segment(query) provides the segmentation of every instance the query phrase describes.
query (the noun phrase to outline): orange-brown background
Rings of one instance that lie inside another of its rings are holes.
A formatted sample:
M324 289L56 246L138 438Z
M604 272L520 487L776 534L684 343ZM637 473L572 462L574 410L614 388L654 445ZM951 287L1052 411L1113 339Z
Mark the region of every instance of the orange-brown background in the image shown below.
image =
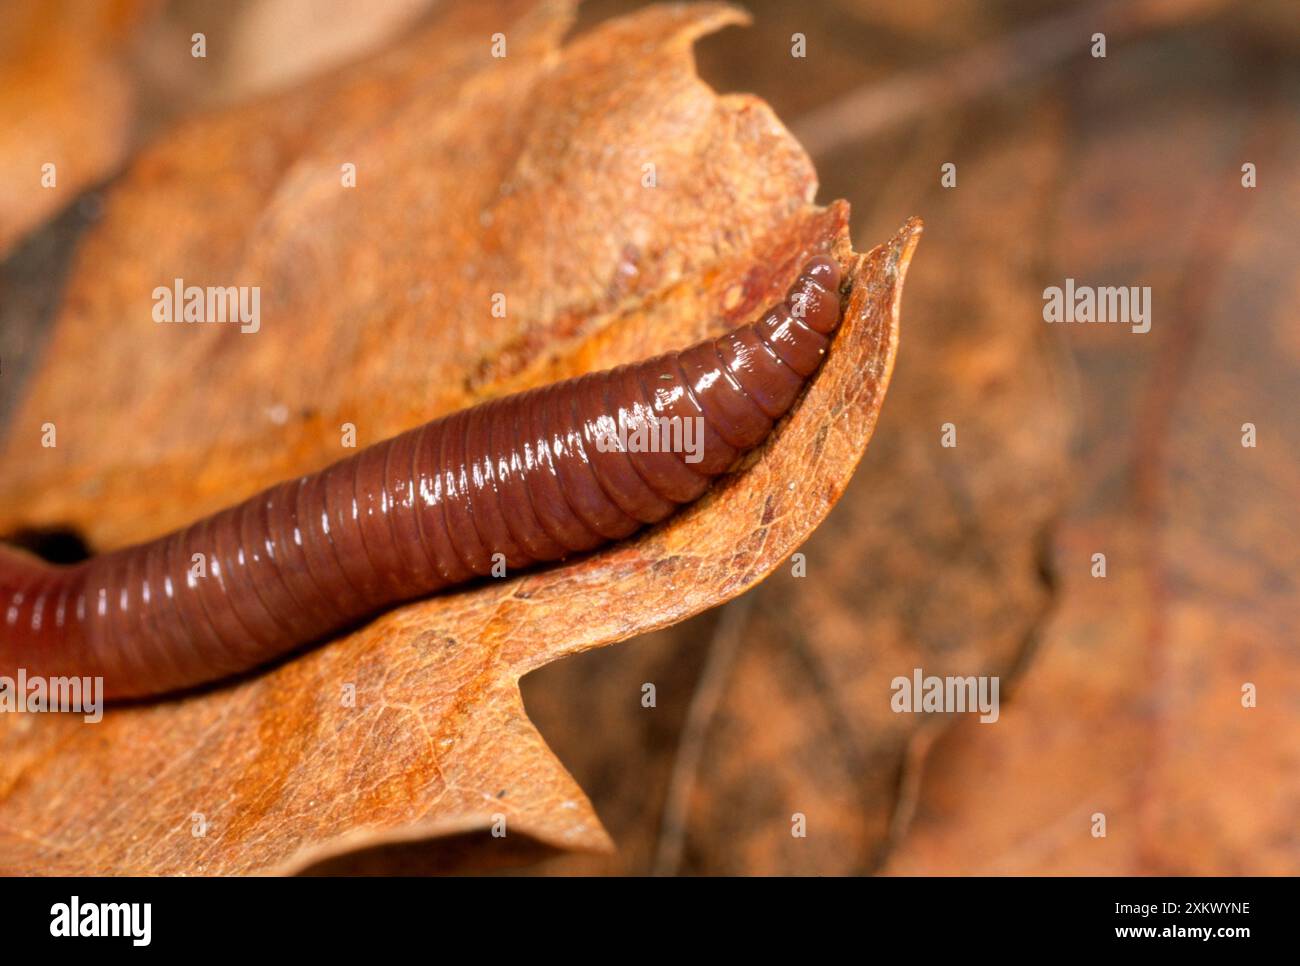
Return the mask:
M898 368L874 440L846 495L806 546L807 577L781 569L750 595L667 630L558 662L524 679L526 710L593 803L620 850L615 855L559 854L511 867L540 873L1300 873L1300 680L1296 582L1300 569L1300 275L1300 18L1291 4L1158 0L1112 3L834 0L820 4L747 3L755 23L706 37L696 46L701 77L719 89L758 93L809 150L821 183L818 200L849 199L855 247L865 251L914 214L927 224L906 288ZM32 368L70 251L98 203L93 191L68 211L21 214L34 224L0 266L0 414L13 409L23 368ZM203 105L240 99L259 79L232 57L215 82L182 84L183 68L146 53L186 10L121 4L122 17L103 30L128 46L140 97L131 137L141 141ZM998 723L891 713L889 681L919 665L929 674L1000 674L1003 705ZM1153 327L1143 336L1122 327L1045 325L1041 291L1066 279L1153 288ZM396 846L342 860L327 869L435 871L452 851ZM112 157L131 148L88 131L120 102L99 74L83 83L105 99L97 111L68 109L66 137ZM423 15L418 2L377 6L374 44ZM583 7L580 30L640 5L600 2ZM457 843L457 868L488 867L482 844ZM242 49L272 79L280 43ZM1107 58L1088 56L1093 32L1107 33ZM957 165L957 188L940 187L940 165ZM1241 187L1242 163L1257 165L1259 187ZM807 58L788 56L793 33L807 36ZM1242 423L1257 425L1259 446L1241 447ZM794 812L808 816L807 838L789 835ZM657 708L641 708L642 683L656 684ZM941 425L956 424L958 446L940 447ZM1258 687L1258 708L1241 707L1243 683ZM1107 837L1090 835L1094 812L1107 815ZM1108 576L1090 576L1096 552L1107 554ZM320 26L320 64L333 47Z

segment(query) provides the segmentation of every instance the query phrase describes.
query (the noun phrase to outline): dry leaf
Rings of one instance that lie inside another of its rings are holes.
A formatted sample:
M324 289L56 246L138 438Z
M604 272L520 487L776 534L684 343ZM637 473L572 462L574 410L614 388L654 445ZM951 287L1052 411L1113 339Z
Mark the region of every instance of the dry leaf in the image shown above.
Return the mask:
M14 715L0 724L0 857L11 872L234 872L293 869L350 848L487 827L501 814L510 828L565 848L603 848L609 843L587 800L552 755L523 712L517 681L523 673L563 656L674 622L740 593L769 573L825 515L841 491L869 439L893 360L900 284L920 227L911 226L866 258L856 272L845 323L824 369L799 407L749 469L725 482L663 527L574 564L403 607L345 638L240 684L176 701L110 710L99 725ZM345 707L340 697L346 684L356 686L357 708ZM194 821L206 823L205 837L190 834Z
M663 527L572 564L406 606L327 646L238 684L168 702L111 709L99 725L16 716L0 723L0 866L13 871L229 872L295 869L356 847L488 828L499 814L513 831L562 848L604 849L609 841L586 800L524 715L518 676L559 657L671 623L732 597L760 580L817 525L841 493L870 436L893 363L901 280L920 230L914 223L855 264L847 246L847 205L813 208L810 164L761 101L713 94L692 71L689 46L700 34L740 19L729 7L651 8L557 47L569 19L563 8L519 6L506 60L491 59L487 42L502 13L457 6L406 44L320 84L188 124L141 157L107 196L106 215L81 249L45 366L10 429L0 487L0 527L77 526L101 549L146 537L339 456L338 425L355 422L363 444L480 399L653 353L749 320L781 294L807 252L829 242L853 268L851 300L832 354L799 408L744 470ZM192 284L263 284L262 330L253 335L154 326L149 293L176 276ZM41 450L35 430L46 420L58 424L59 447ZM489 315L492 292L508 292L509 318ZM340 190L340 165L357 164L357 188ZM643 187L644 164L654 164L657 188ZM344 685L356 686L356 708L343 704Z
M81 247L47 351L50 361L9 426L0 481L0 534L25 526L72 526L102 550L165 532L280 480L340 458L340 424L355 423L359 446L502 392L674 348L705 334L710 313L697 279L730 289L722 314L733 323L773 301L781 265L767 264L817 186L810 162L761 101L743 96L717 96L693 74L689 46L698 35L742 19L727 7L656 8L607 24L555 53L570 16L554 4L518 12L506 59L493 59L489 39L503 13L461 4L402 46L372 62L281 97L190 122L140 157L105 200L105 215ZM159 326L151 321L153 289L180 276L189 284L261 284L261 331L236 337L219 327ZM40 425L58 426L58 448L41 447ZM356 164L357 188L340 189L343 164ZM509 299L505 319L490 312L498 291ZM643 188L644 164L655 165L657 188ZM629 326L631 310L650 321Z

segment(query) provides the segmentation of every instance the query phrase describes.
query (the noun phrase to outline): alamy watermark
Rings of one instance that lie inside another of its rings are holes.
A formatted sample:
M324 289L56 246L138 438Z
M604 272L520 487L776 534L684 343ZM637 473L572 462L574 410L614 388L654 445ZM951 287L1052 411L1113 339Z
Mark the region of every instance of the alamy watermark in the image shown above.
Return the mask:
M154 302L152 316L155 323L233 323L239 325L241 333L256 333L260 328L260 286L186 286L183 279L176 278L172 287L158 286L151 292Z
M82 901L74 894L67 903L57 903L51 906L50 936L61 938L92 937L129 937L135 947L149 946L151 942L151 902L98 903Z
M1076 285L1074 278L1066 278L1064 287L1051 285L1043 290L1043 320L1049 323L1105 323L1130 325L1134 333L1147 333L1151 327L1151 288L1147 286L1096 286Z
M81 713L86 723L98 723L103 717L103 677L46 677L38 675L29 676L26 669L19 667L15 677L0 676L0 713Z
M684 462L691 464L702 462L705 429L703 416L687 417L671 416L625 419L615 419L607 414L599 417L595 427L595 442L599 452L654 453L666 452L682 454Z
M993 723L999 719L999 678L995 676L925 676L922 668L913 668L912 677L898 676L891 681L891 708L896 713L953 713L980 712L980 723Z

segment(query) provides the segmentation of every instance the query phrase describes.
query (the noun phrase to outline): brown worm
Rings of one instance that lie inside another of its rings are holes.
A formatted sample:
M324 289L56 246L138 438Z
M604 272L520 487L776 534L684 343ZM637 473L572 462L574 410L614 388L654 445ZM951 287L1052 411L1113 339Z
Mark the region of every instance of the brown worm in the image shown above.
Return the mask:
M841 314L839 267L829 257L819 255L807 263L785 299L755 322L684 350L505 397L434 420L155 540L63 567L0 548L0 675L102 676L107 696L130 697L168 692L244 672L396 603L473 579L563 558L623 538L694 500L745 451L762 442L819 366Z

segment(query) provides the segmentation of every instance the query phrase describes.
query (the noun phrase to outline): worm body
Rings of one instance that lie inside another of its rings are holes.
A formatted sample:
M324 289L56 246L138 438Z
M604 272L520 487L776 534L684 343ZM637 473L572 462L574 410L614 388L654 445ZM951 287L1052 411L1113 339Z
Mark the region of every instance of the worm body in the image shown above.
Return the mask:
M368 448L317 473L279 484L235 506L158 539L61 567L0 548L0 675L102 676L108 696L129 697L168 692L246 671L394 604L473 579L563 558L622 538L694 500L745 451L762 442L818 367L840 318L839 267L820 255L807 263L785 299L755 322L678 352L535 389L462 410Z

